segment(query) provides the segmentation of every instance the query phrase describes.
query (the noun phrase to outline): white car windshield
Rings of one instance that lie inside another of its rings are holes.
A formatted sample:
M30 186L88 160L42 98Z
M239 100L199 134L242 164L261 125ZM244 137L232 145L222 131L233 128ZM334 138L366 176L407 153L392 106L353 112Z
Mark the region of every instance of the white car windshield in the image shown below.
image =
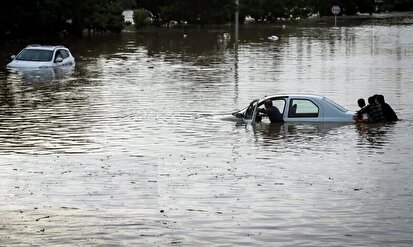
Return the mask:
M24 49L16 58L16 60L23 61L43 61L43 62L52 60L53 52L54 51L44 50L28 49Z

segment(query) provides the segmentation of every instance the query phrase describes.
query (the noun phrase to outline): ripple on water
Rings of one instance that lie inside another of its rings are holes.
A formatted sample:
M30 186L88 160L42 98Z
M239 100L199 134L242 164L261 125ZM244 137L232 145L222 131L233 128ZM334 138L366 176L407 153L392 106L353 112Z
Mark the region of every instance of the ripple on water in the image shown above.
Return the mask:
M349 24L337 29L325 27L306 28L298 27L276 28L243 27L239 48L235 53L232 44L218 41L219 32L185 31L189 38L182 40L182 33L172 30L162 34L148 34L123 33L121 39L108 39L103 42L99 36L73 43L78 58L75 70L65 75L0 72L0 206L5 213L0 218L0 242L5 245L200 245L318 246L327 245L411 245L411 223L412 187L411 149L412 111L411 29L409 25L379 24L354 26ZM250 125L221 121L215 116L245 107L252 99L269 94L287 92L323 94L352 110L357 109L356 100L381 92L403 120L397 123L373 126L361 125L314 124ZM276 31L281 32L279 43L267 42L266 38Z

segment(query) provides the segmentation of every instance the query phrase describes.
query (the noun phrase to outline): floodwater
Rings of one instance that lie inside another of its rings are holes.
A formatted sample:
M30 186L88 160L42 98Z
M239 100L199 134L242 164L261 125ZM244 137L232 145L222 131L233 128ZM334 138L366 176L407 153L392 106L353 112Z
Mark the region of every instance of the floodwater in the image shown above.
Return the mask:
M413 138L413 16L386 19L339 20L337 29L329 21L312 25L243 26L240 31L240 42L235 50L232 26L210 29L173 29L156 32L126 32L120 36L104 35L65 42L78 62L73 70L28 71L12 72L4 68L8 58L27 44L1 45L0 97L0 246L7 246L259 246L413 246ZM267 95L287 92L321 94L352 110L357 110L357 100L380 92L402 120L396 123L370 126L349 124L296 124L272 125L263 123L253 126L220 120L218 116L244 107L253 99ZM279 41L268 41L267 36L278 35Z

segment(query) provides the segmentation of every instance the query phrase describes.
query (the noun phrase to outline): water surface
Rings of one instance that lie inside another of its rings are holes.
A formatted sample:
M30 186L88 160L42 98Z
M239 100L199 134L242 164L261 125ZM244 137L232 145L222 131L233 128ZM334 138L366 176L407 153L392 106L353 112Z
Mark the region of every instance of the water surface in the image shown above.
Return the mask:
M358 21L339 20L340 27L334 28L329 23L303 26L244 26L240 31L240 42L235 50L232 28L171 30L160 32L124 33L120 36L99 36L67 42L77 61L74 70L57 70L22 72L0 71L0 241L4 245L80 245L231 246L235 245L276 246L409 246L413 244L412 140L409 135L413 130L413 22L411 16ZM347 124L290 124L280 125L258 124L254 126L222 121L216 116L244 107L254 98L286 92L321 94L352 110L357 110L357 100L380 92L402 120L398 122L371 126ZM2 45L0 56L3 69L8 56L17 53L25 44ZM267 37L275 34L281 38L275 42L269 41Z

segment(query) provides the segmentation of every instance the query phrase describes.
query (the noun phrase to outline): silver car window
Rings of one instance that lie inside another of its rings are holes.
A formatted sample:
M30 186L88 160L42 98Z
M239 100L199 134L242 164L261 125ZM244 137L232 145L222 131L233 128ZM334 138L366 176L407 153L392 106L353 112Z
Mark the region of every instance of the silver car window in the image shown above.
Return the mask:
M64 59L69 57L69 53L65 50L59 50L63 59Z
M43 62L50 61L52 60L53 52L51 51L45 50L29 49L25 49L21 52L20 52L16 58L16 60L23 61L36 61Z
M319 113L319 109L317 105L311 101L307 99L290 99L290 104L288 116L289 118L293 118L312 117L310 118L318 117Z
M274 106L278 108L281 114L285 113L284 112L285 100L283 99L273 99L272 101Z

